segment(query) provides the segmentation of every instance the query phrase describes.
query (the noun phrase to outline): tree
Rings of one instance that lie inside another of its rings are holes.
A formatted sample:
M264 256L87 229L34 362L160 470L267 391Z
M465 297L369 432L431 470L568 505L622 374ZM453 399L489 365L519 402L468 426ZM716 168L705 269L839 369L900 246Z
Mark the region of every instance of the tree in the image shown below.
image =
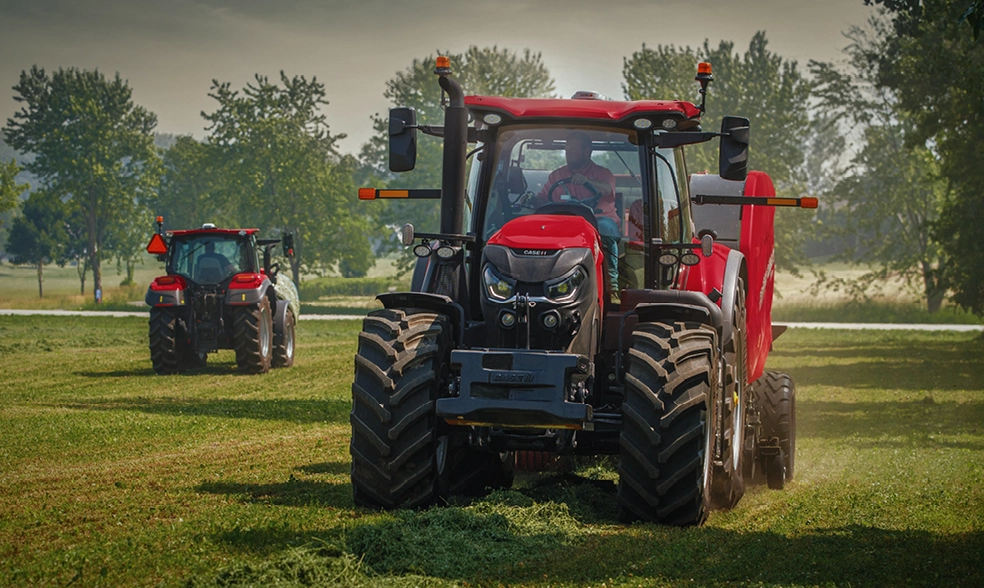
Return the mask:
M22 71L14 99L24 105L7 123L3 130L6 141L13 147L37 157L25 167L38 176L45 189L67 196L82 212L86 223L87 252L93 275L95 300L99 301L102 289L101 261L109 251L104 247L109 233L118 223L130 221L125 214L157 184L159 160L153 145L154 114L133 103L129 85L117 75L110 81L97 70L59 69L50 76L35 65L30 71Z
M334 143L345 135L332 136L320 107L327 104L324 85L313 78L309 81L303 76L288 77L281 71L282 87L259 75L241 91L232 90L229 84L214 81L210 95L218 102L217 111L202 116L211 123L209 146L222 166L221 181L227 200L237 213L239 222L295 233L295 256L290 260L293 279L298 283L301 270L321 271L348 256L368 256L370 227L364 217L350 214L356 196L350 168L342 165ZM335 235L346 235L347 239L336 239Z
M628 100L653 99L696 100L697 84L693 81L698 61L706 61L712 64L715 79L708 88L707 112L702 118L702 128L716 131L723 115L748 116L751 127L750 163L752 167L767 172L773 180L779 194L798 196L806 190L804 168L811 130L811 121L808 109L810 85L798 68L797 62L787 60L768 50L764 31L753 36L744 55L736 53L732 42L722 40L716 48L706 42L698 49L659 45L655 49L645 46L623 62L623 92ZM801 211L778 209L776 219L776 265L792 271L807 261L802 251L804 237L814 234L809 217ZM691 171L715 171L718 166L717 142L710 142L688 148L688 165Z
M851 134L851 143L857 146L851 167L828 194L837 198L836 223L831 224L830 233L847 245L839 258L875 267L853 281L820 279L835 288L846 287L856 295L863 295L874 282L897 277L920 290L929 311L934 312L940 308L945 291L941 283L940 249L930 233L948 191L947 184L939 179L939 160L926 145L907 139L917 134L910 117L900 110L896 91L878 84L878 64L887 34L883 21L875 19L870 22L874 36L856 26L846 35L852 42L845 51L848 57L847 63L839 67L829 63L811 62L810 67L817 82L815 93L820 107Z
M438 52L419 59L413 59L409 66L387 81L384 95L394 107L413 107L416 111L418 124L443 125L442 93L434 73L436 55L448 56L455 76L467 94L530 98L551 96L555 90L554 82L539 54L525 48L521 54L495 46L482 48L471 46L464 53ZM443 143L438 139L424 136L418 143L418 156L415 170L396 177L388 171L388 118L378 115L372 120L376 135L362 148L361 161L370 171L369 177L384 184L389 182L402 188L437 188L441 187ZM397 202L381 202L375 207L381 225L398 226L410 222L420 231L438 231L440 224L440 208L432 200ZM406 250L401 266L405 272L416 258ZM391 237L385 243L384 248L401 248L397 240Z
M226 211L225 194L220 190L217 158L210 147L189 136L179 136L174 140L173 145L163 153L163 172L154 209L165 218L166 226L174 228L191 228L207 222L230 224L234 215Z
M25 190L29 189L29 184L17 184L16 177L22 169L14 159L6 163L0 160L0 213L4 213L11 210L15 209L19 201L19 197Z
M984 317L984 249L980 245L984 240L984 202L980 188L984 183L984 167L980 163L984 158L980 140L984 133L984 46L961 22L967 19L978 32L981 15L981 5L963 0L895 0L883 2L890 12L895 34L888 36L883 51L878 55L879 84L897 93L900 107L912 119L916 132L908 137L910 144L931 144L940 161L940 173L951 189L943 204L933 233L940 243L943 260L942 285L952 291L952 301Z
M44 190L34 191L24 203L21 215L14 219L7 241L6 249L15 264L33 264L37 270L39 298L43 298L43 264L55 262L64 265L63 255L68 238L65 229L65 223L68 216L68 209L56 193Z

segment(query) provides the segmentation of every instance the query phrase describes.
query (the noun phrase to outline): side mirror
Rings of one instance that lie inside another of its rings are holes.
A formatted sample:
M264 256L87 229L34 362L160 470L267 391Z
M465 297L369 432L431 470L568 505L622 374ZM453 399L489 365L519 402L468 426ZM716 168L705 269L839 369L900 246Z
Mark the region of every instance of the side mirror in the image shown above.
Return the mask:
M722 118L720 146L719 175L724 179L738 181L746 180L748 167L749 119L741 117L726 116Z
M390 110L389 127L389 166L391 171L399 172L414 170L417 151L416 136L416 120L414 108L396 108Z
M282 241L282 249L284 253L287 257L293 257L294 253L294 241L293 234L288 232L283 234Z

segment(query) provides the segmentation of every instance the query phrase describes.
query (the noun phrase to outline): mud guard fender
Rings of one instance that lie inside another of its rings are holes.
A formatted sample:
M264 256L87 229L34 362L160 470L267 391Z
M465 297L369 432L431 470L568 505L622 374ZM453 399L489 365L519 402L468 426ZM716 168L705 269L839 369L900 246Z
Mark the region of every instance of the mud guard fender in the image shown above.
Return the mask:
M736 301L736 289L740 278L745 287L747 287L747 268L744 255L738 251L732 249L728 255L725 271L721 304L722 318L722 328L720 342L722 349L731 339L733 327L732 320L734 308Z
M185 290L158 290L148 289L145 299L145 303L149 306L154 307L163 307L182 306L186 304Z
M464 337L465 315L463 307L447 296L429 293L415 292L392 292L375 296L387 309L419 308L446 315L452 323L456 345L461 345Z
M262 298L267 295L268 291L272 288L272 284L268 277L257 288L239 289L229 288L225 298L225 304L235 306L241 306L259 303Z

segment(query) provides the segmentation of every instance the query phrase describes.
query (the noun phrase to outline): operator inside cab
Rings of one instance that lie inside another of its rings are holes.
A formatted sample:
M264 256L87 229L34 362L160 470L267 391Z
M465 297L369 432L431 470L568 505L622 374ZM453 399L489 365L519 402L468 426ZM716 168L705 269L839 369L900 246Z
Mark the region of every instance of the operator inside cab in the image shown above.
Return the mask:
M604 253L608 261L608 278L612 294L617 297L619 292L618 275L618 244L620 236L619 222L615 204L616 178L610 170L595 163L591 158L593 150L591 138L585 132L577 131L569 134L565 142L565 154L566 164L552 172L537 197L537 203L541 205L551 202L562 201L577 201L589 204L595 215Z

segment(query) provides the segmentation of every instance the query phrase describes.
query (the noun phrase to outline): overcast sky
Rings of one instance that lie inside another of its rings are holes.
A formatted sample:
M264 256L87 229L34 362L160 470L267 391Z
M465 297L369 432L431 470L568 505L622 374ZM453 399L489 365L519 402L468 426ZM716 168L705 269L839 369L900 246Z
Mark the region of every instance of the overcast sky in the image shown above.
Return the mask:
M686 46L731 39L742 53L754 32L765 29L770 49L804 67L809 59L838 60L846 41L842 35L851 25L863 25L872 11L859 0L504 0L463 2L419 0L0 0L0 123L5 124L18 108L11 91L21 72L35 64L50 71L62 67L97 68L110 76L117 71L130 82L135 101L158 115L158 132L205 136L201 111L213 111L215 102L206 95L214 78L240 88L258 73L277 79L280 74L314 76L326 86L329 103L325 110L332 132L348 134L341 149L355 153L371 132L370 116L389 108L382 96L385 81L416 57L424 57L440 49L462 52L470 45L504 47L518 51L528 48L541 53L561 95L567 96L582 88L621 98L622 60L645 44Z

